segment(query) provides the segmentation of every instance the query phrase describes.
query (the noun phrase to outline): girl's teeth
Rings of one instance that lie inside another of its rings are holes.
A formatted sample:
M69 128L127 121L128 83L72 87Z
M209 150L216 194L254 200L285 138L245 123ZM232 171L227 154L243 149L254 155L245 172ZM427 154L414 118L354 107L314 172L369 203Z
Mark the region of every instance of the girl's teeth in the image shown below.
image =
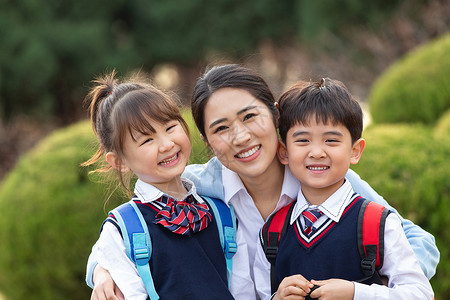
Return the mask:
M260 148L260 145L257 146L250 150L243 153L237 154L237 157L240 158L245 158L250 156L257 152Z
M159 164L164 165L165 165L170 163L176 159L177 158L177 154L175 155L171 158L164 160Z

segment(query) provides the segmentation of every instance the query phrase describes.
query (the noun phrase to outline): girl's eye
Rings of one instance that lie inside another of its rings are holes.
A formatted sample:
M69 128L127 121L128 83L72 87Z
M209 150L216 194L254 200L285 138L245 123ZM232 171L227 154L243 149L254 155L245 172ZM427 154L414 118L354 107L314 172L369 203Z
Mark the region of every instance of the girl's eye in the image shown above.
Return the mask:
M256 116L256 114L254 113L249 113L245 115L243 119L244 121L252 118Z
M176 124L174 124L170 126L166 129L166 132L170 131L172 129L178 125Z
M147 143L152 141L154 139L150 138L148 138L144 140L141 144L141 146Z
M218 133L218 132L226 130L228 127L226 126L221 126L217 127L214 131L214 133Z

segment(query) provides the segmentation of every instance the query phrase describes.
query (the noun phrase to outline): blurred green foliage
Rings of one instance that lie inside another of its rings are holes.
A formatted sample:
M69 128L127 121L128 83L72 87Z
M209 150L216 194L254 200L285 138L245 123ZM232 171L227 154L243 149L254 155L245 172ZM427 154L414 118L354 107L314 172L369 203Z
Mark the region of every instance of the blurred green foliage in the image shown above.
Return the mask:
M144 0L92 1L83 0L64 2L53 0L28 0L24 1L0 1L0 118L8 119L20 112L48 119L69 123L82 114L80 103L86 92L86 86L95 75L114 68L123 73L136 69L151 73L152 68L159 63L171 63L183 66L196 66L205 64L219 53L226 57L240 59L255 51L263 41L270 41L275 44L290 43L301 40L307 36L311 40L325 32L333 32L335 36L345 35L345 28L383 19L403 0L374 2L364 2L352 0L341 0L324 2L302 1L251 0L247 1L229 0L192 0L166 1L158 0L149 2Z
M425 124L435 124L439 117L450 108L450 86L448 83L450 76L450 34L446 35L415 50L410 53L390 67L376 82L373 86L370 93L369 98L370 111L374 122L378 123L421 122Z
M437 245L441 253L440 261L436 273L431 282L436 295L436 299L447 299L450 294L450 284L448 280L450 276L450 233L447 229L450 225L450 218L448 214L450 207L450 165L448 161L450 154L450 143L444 141L450 139L450 131L445 132L446 138L434 138L434 128L419 124L394 124L371 126L364 131L363 135L367 142L367 146L359 163L351 167L393 206L397 209L402 216L412 221L435 236Z

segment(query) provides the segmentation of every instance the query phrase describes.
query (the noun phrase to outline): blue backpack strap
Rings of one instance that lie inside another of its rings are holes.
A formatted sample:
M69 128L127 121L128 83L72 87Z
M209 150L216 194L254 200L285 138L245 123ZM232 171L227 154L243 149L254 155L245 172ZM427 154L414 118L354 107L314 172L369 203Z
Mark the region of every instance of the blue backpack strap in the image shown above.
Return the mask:
M232 270L232 259L237 250L236 235L236 220L233 207L232 206L228 207L224 202L218 199L209 197L203 196L213 211L219 232L219 236L221 244L224 254L226 262L228 279L228 284L230 284L230 278Z
M140 276L144 283L148 294L151 300L156 300L160 299L155 289L149 265L149 261L152 253L152 248L151 239L147 225L140 211L135 202L132 200L119 206L111 212L116 219L121 230L126 250L127 255L135 264Z

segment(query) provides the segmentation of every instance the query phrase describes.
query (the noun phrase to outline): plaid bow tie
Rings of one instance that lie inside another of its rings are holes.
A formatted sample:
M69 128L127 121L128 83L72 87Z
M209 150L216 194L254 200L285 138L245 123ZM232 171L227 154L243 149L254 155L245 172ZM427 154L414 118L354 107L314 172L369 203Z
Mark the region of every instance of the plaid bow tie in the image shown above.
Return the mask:
M175 200L166 196L163 196L157 201L163 205L163 207L156 215L154 223L160 224L174 233L182 235L190 235L206 228L212 220L212 216L207 205L198 203L192 195L190 195L182 201Z

